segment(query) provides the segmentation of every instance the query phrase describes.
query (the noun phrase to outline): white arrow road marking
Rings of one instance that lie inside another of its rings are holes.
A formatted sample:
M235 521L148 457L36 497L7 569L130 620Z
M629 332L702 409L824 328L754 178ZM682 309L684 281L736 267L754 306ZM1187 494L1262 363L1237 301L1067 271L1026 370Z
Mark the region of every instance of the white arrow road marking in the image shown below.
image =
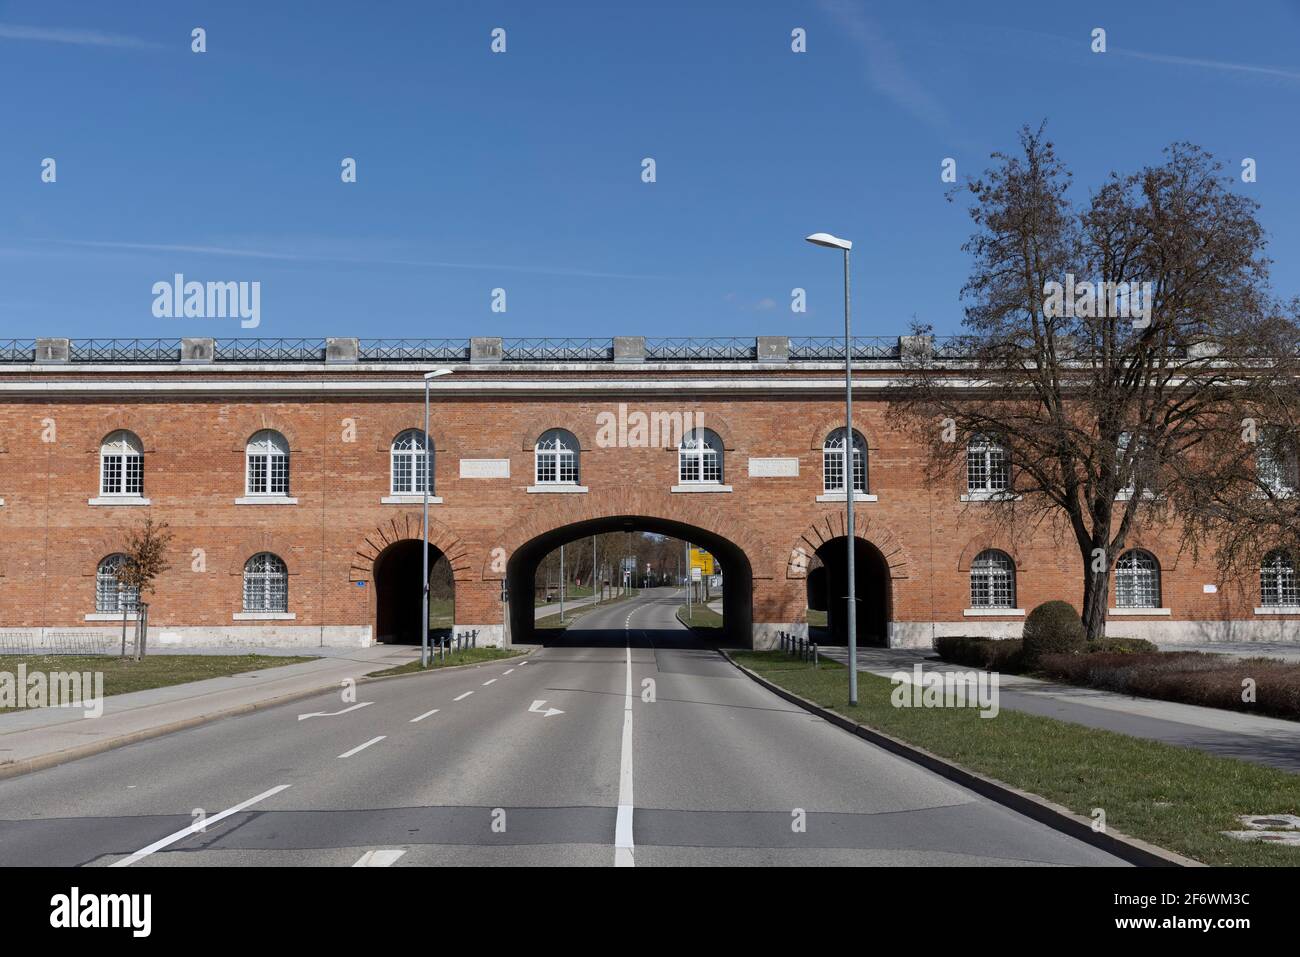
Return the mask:
M336 716L348 713L373 704L373 702L361 702L336 712L317 712L297 715L299 721L314 717Z
M168 846L225 818L243 810L290 787L286 784L276 786L254 797L212 816L197 819L187 827L168 836L110 865L114 867L124 867L129 866L163 848Z
M374 738L354 748L339 755L338 758L347 758L354 755L367 748L385 739L387 737L382 735Z
M565 713L564 711L554 708L547 708L543 712L542 708L547 702L544 700L535 700L529 708L529 712L542 714L546 717Z
M409 720L411 721L408 723L415 723L420 721L439 712L439 709L433 709Z
M405 849L379 849L365 852L359 860L354 863L352 867L389 867L405 854Z
M474 693L473 691L468 691L453 699L456 703L466 698Z

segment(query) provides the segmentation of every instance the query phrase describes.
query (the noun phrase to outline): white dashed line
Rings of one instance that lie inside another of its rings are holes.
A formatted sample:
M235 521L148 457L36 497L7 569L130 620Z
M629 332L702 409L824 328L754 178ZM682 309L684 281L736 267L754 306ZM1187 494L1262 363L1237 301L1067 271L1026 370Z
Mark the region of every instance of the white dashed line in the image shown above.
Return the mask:
M420 721L439 712L440 709L433 709L409 720L409 723L415 723Z
M484 687L488 686L495 682L495 681L499 679L494 678L487 681L486 680L483 684Z
M379 849L365 852L359 860L354 863L352 867L389 867L405 854L405 849Z
M515 670L514 668L510 668L504 672L502 676L506 676L510 674Z
M473 691L468 691L453 699L456 703L466 698L474 693Z
M381 735L337 756L341 759L350 757L371 746L385 739L387 736Z
M225 818L243 810L290 787L286 784L274 787L250 799L212 816L196 820L187 827L168 836L112 864L113 867L126 867L180 840Z

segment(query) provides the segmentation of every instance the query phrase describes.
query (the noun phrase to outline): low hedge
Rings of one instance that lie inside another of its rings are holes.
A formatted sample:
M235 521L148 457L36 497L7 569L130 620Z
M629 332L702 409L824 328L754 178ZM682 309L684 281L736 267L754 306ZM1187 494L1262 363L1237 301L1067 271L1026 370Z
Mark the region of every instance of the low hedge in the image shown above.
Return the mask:
M935 638L935 649L943 660L954 663L968 665L1001 672L1016 673L1020 672L1023 643L1018 639L997 639L963 636L952 636Z

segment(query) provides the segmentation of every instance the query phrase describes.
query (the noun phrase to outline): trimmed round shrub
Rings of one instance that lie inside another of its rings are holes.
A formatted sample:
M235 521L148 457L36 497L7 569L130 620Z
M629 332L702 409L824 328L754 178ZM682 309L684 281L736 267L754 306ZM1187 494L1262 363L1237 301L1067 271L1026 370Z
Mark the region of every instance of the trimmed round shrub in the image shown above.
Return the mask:
M1079 615L1069 602L1056 600L1042 603L1032 610L1026 619L1023 630L1022 653L1024 665L1034 667L1042 656L1050 654L1075 654L1083 652L1087 645L1086 634Z
M1159 647L1146 639L1136 638L1104 637L1087 643L1085 651L1089 654L1099 653L1122 654L1144 654L1159 653Z

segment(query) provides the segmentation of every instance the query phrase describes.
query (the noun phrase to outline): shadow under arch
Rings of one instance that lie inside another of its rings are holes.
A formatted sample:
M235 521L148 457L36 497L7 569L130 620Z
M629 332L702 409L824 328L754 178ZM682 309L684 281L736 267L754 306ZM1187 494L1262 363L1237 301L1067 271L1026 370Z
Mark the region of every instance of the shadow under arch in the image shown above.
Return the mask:
M613 532L648 532L682 540L705 549L717 559L723 570L724 643L729 646L752 647L753 570L750 559L739 546L718 534L680 521L644 515L612 515L565 524L541 533L515 549L511 555L506 571L511 644L528 644L537 642L534 632L535 610L531 599L537 567L545 556L559 547L591 536Z

